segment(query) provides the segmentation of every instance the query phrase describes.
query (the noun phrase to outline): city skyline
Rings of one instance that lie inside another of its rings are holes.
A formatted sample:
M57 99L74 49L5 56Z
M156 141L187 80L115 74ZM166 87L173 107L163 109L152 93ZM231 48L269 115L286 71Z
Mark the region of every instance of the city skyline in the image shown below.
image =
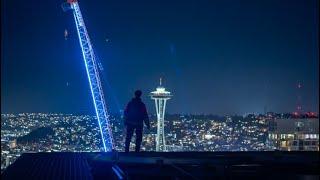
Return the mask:
M153 102L146 96L156 84L156 80L160 77L165 78L165 85L176 94L167 109L169 114L240 114L269 111L280 112L292 112L296 110L297 96L301 97L302 110L319 112L319 98L318 23L318 1L297 1L242 2L238 1L226 2L188 1L182 5L176 2L153 3L149 2L106 2L102 1L92 2L80 1L86 24L97 54L104 68L102 73L103 87L106 98L107 108L112 112L119 112L130 99L137 88L143 90L143 99L150 113L155 113ZM2 0L1 12L2 16L1 90L1 111L5 113L26 112L51 112L95 114L75 28L70 14L65 14L61 11L60 2L48 2L40 4L31 1L18 3ZM296 87L299 82L303 85L298 95Z
M316 115L295 116L291 114L281 114L269 113L262 115L232 116L191 115L167 115L164 124L166 140L166 149L168 152L173 151L262 151L277 149L283 151L295 150L292 148L299 148L299 150L315 151L319 151L319 117ZM91 115L52 114L44 113L22 113L20 114L1 114L1 169L2 171L17 159L22 153L31 152L96 152L103 151L103 147L97 124L96 117ZM114 135L115 149L121 153L124 149L124 135L123 131L124 125L121 116L110 116L112 130ZM143 136L142 151L157 151L156 145L157 127L157 116L152 115L150 118L150 131ZM297 140L307 141L305 146L300 146ZM300 132L296 132L296 122L299 122ZM131 143L131 150L135 146ZM301 133L297 137L295 133ZM286 140L284 143L278 140Z

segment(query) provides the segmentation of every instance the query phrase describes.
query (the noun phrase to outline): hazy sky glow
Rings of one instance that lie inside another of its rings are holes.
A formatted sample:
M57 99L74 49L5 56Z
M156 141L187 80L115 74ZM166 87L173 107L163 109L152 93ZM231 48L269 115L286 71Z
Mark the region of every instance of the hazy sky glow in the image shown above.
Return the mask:
M300 94L302 98L302 108L307 111L318 111L319 88L318 23L319 7L318 0L270 0L266 1L246 0L213 0L176 1L168 0L156 2L152 1L80 0L80 5L88 31L96 52L104 67L103 80L104 90L108 106L113 113L123 108L130 99L135 89L141 89L149 112L155 113L153 101L146 95L158 85L159 77L163 77L163 84L174 96L168 102L167 109L168 113L211 113L215 114L259 112L263 112L265 108L269 111L284 112L291 112L295 110L298 92L295 87L299 81L303 83ZM72 14L63 12L58 1L19 1L3 0L1 8L2 17L1 66L1 112L59 112L93 114L94 110L83 60ZM68 30L68 40L64 38L64 29Z

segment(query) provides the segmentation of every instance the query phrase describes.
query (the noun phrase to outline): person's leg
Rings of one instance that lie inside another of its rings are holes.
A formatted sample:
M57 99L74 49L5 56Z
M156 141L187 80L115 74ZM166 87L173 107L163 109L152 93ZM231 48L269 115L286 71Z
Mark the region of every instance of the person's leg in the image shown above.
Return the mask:
M136 143L135 152L139 152L140 150L140 148L142 140L142 135L143 127L137 127L135 131L136 133Z
M128 125L127 128L126 136L125 145L125 152L129 152L130 143L133 133L134 128L133 127Z

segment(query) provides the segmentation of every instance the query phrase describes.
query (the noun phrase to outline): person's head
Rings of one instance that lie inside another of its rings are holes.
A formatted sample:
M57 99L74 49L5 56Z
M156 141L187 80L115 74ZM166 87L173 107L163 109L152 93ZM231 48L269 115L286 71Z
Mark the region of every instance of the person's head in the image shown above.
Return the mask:
M135 96L136 98L140 98L142 94L142 91L140 90L136 90L135 92Z

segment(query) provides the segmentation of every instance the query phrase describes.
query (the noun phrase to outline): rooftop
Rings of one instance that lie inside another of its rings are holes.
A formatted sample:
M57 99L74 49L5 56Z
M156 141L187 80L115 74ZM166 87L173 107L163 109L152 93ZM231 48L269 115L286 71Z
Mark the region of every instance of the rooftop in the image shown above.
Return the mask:
M130 153L88 153L84 152L80 153L63 152L59 153L25 153L6 169L1 176L4 179L62 179L66 180L73 179L84 179L88 180L97 179L175 179L244 179L253 179L278 179L282 178L299 179L319 179L319 152L282 152L276 151L274 152L172 152L168 153L152 152Z

